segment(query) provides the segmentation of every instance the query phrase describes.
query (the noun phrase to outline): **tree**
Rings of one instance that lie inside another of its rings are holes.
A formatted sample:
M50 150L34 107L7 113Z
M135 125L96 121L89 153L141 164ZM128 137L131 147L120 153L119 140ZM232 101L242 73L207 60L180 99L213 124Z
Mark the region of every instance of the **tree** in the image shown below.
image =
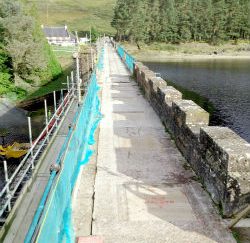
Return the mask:
M228 38L233 39L237 42L237 41L240 36L240 30L242 22L241 21L241 11L240 4L238 0L227 0L226 2L227 8L227 12L226 21L225 26L226 24L226 31Z
M1 38L0 40L2 44L0 47L7 56L8 54L8 61L11 62L12 72L16 86L27 89L34 87L38 87L49 81L54 77L60 74L61 70L60 66L52 52L43 34L39 25L34 18L23 13L21 6L16 0L0 0L0 26ZM9 69L8 73L10 73Z
M156 41L160 39L160 38L159 34L161 29L160 16L159 11L160 13L160 4L159 0L148 0L147 5L144 6L146 11L146 17L145 15L146 21L144 24L145 24L147 29L148 37L148 41Z
M175 2L174 0L162 0L160 4L160 21L161 29L159 34L160 36L160 40L162 41L175 43L178 42L178 33L177 35L178 27L177 29L178 22L178 18L176 9Z
M211 22L212 29L210 41L213 44L217 44L220 40L225 39L226 35L225 27L226 19L226 5L224 0L213 0L213 7L212 24Z
M123 36L125 36L128 30L129 22L130 22L129 9L128 1L120 0L118 0L114 10L114 15L111 24L112 28L113 26L117 31L117 36L119 41L121 41Z
M206 41L215 44L224 40L233 40L237 41L238 38L250 39L250 0L137 0L118 0L115 8L114 17L111 25L116 28L120 41L122 36L131 40L137 40L146 42L161 41L175 43L189 41Z
M192 38L191 27L191 17L192 15L190 1L186 0L182 1L178 1L177 5L178 13L178 20L179 18L178 25L178 32L179 38L183 41L188 41Z
M130 2L129 6L131 6L130 11L130 15L129 34L129 39L137 44L138 49L140 49L140 42L143 42L148 39L147 31L145 21L146 23L146 4L144 0L130 0Z

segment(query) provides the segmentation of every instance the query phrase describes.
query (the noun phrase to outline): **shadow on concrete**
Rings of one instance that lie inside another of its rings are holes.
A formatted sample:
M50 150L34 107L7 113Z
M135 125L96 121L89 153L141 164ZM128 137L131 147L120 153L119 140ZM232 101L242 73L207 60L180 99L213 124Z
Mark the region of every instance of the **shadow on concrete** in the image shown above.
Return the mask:
M142 220L161 220L171 224L183 230L197 233L218 242L234 242L228 229L227 230L209 196L202 187L171 139L169 134L165 133L163 126L152 109L143 97L138 88L136 88L125 82L119 82L125 76L111 75L111 80L115 77L115 83L112 84L112 89L111 93L113 104L113 127L116 162L118 174L112 172L107 168L100 168L105 171L115 176L123 175L130 178L132 182L125 183L120 196L129 203L126 209L127 220ZM130 203L136 201L136 204Z

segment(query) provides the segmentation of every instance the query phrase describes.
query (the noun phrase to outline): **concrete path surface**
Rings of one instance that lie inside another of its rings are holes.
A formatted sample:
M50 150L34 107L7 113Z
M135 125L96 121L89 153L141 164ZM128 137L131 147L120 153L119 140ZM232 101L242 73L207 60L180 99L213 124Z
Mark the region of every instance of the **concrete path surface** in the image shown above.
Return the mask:
M102 236L105 243L137 243L186 242L190 243L201 242L218 242L229 243L235 241L213 206L208 194L204 191L182 156L171 139L170 135L166 133L161 122L151 107L144 98L136 84L131 78L129 73L113 49L107 45L105 60L105 80L100 84L102 88L102 112L104 116L100 126L97 160L97 171L95 185L94 209L92 227L92 235Z

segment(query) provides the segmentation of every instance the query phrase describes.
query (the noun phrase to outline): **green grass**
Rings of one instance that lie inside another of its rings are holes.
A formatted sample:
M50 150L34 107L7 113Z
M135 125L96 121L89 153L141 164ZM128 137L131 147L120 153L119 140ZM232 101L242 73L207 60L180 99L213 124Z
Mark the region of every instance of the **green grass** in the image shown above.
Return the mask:
M88 31L91 25L95 28L102 33L115 33L115 30L111 27L110 22L112 19L113 14L113 10L116 0L46 0L42 1L34 0L28 0L29 7L33 2L38 10L39 19L41 24L48 25L62 25L67 24L72 31L76 30L79 31ZM47 16L47 5L48 7L48 19Z
M140 61L165 61L174 56L187 55L193 56L194 55L207 55L211 56L212 55L216 56L215 53L219 56L236 56L234 55L241 56L249 56L250 48L250 42L245 40L240 40L236 46L232 41L225 42L218 45L211 45L207 43L201 42L193 42L177 44L163 43L154 42L150 44L141 43L141 50L138 50L137 46L128 42L124 42L123 44L126 49Z
M241 243L240 236L239 232L238 232L235 230L232 231L233 236L235 239L237 243Z
M63 71L61 75L47 84L43 86L42 86L37 90L31 94L26 97L25 100L28 100L42 96L61 89L66 88L67 76L70 76L70 72L72 71L72 67L73 63L72 54L74 50L74 48L70 47L64 47L59 50L61 51L56 51L55 54L59 61L62 67Z

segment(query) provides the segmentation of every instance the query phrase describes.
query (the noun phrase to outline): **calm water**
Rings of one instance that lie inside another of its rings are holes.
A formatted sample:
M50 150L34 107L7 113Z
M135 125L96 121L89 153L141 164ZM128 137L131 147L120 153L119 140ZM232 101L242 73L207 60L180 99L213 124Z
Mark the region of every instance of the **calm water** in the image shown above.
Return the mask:
M210 125L217 125L228 126L238 134L249 142L250 142L250 59L248 60L213 60L191 61L180 61L164 63L145 63L148 67L156 72L161 73L161 76L167 80L171 80L173 84L185 89L189 95L193 96L196 102L211 112L211 108L207 109L211 103L214 108L210 121Z

